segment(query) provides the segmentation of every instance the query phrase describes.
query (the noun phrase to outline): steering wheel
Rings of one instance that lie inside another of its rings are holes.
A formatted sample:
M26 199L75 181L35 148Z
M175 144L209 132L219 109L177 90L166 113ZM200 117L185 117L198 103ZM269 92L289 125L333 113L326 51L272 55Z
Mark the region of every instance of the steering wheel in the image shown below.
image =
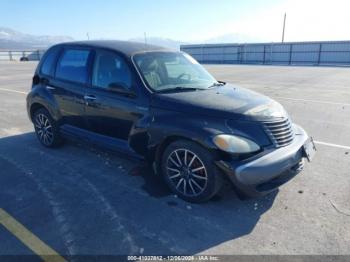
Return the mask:
M183 79L183 77L187 76L187 80L190 81L191 79L191 74L185 73L180 74L177 78L179 81L179 79Z

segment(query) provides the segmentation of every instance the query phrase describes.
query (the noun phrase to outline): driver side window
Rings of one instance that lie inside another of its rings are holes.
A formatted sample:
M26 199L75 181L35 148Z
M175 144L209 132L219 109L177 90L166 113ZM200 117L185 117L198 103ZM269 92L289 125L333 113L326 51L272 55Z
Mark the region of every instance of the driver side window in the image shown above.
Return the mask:
M93 74L92 81L93 86L98 88L107 89L112 86L119 86L126 89L130 89L132 85L132 79L130 70L128 65L122 57L115 53L108 51L102 50L98 50L96 53L93 70Z

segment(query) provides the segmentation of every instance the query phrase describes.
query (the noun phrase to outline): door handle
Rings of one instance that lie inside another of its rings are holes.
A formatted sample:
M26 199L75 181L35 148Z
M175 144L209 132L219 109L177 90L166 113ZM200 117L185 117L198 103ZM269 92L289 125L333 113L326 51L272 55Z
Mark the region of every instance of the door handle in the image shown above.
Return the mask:
M93 95L86 95L85 94L84 99L88 101L92 101L96 100L96 97Z
M49 90L55 90L55 87L48 85L46 85L46 89Z

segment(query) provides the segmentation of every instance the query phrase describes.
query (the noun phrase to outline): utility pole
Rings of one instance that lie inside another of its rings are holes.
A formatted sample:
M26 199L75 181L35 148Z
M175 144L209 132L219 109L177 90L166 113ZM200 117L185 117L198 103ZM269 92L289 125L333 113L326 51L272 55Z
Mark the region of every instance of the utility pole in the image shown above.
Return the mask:
M86 34L87 35L87 39L90 40L89 33L88 31Z
M283 26L282 39L282 43L284 43L285 30L286 20L286 12L284 15Z
M146 32L144 32L144 38L145 46L147 46L147 39Z

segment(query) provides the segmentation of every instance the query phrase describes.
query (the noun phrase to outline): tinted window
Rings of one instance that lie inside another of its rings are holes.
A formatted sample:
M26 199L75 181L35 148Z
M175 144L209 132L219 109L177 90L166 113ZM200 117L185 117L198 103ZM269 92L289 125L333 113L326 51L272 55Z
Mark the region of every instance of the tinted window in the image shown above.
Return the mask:
M54 64L56 60L58 53L60 49L58 48L52 48L47 51L48 52L45 57L43 63L41 67L41 73L45 75L52 76L53 76L54 72Z
M88 60L90 51L86 50L80 50L74 49L71 50L67 49L63 53L59 62L57 66L56 73L56 77L62 79L80 83L86 83L87 79L88 65Z
M131 89L131 75L130 70L127 64L123 58L116 54L112 52L106 51L97 51L94 65L92 83L93 81L93 86L101 88L107 88L113 85L125 88L126 89Z

